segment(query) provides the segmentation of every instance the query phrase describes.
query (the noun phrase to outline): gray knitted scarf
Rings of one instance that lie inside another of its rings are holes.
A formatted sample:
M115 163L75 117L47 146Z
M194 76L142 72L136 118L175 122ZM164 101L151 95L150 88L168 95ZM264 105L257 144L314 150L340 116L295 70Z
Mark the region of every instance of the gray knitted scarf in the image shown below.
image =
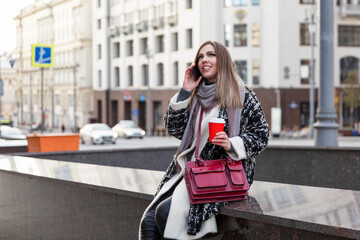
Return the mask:
M198 114L200 107L206 112L210 111L217 103L215 95L215 88L216 84L208 84L204 81L202 81L199 86L198 91L196 95L193 99L188 122L183 135L181 142L174 159L179 171L179 166L177 163L177 159L180 153L187 149L191 144L193 139L195 128L196 117ZM240 122L242 108L228 108L228 118L229 130L228 134L230 138L238 135L240 130L239 122ZM240 79L239 83L240 87L241 100L242 104L244 102L245 92L244 84Z

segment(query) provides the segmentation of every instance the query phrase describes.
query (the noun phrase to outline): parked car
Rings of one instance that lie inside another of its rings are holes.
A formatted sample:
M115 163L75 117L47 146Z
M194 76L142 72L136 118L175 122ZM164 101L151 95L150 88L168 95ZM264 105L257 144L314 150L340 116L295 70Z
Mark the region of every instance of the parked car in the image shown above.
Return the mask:
M26 140L26 135L24 135L22 131L19 128L7 126L5 125L1 125L0 128L0 138L8 140Z
M135 138L143 138L145 134L145 131L137 126L134 121L130 120L122 120L112 128L116 133L117 133L118 137Z
M107 124L103 123L90 123L92 124L87 124L83 127L80 130L80 140L83 144L87 142L89 142L93 144L99 144L110 143L115 144L117 139L117 135Z

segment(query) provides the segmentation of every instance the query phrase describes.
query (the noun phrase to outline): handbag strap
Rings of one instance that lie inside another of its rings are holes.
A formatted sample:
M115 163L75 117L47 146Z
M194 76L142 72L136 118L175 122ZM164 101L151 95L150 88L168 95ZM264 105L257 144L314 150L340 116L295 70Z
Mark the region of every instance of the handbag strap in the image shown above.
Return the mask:
M203 114L203 110L201 106L200 109L201 107L199 122L197 134L196 146L195 153L195 158L196 160L200 160L201 162L201 160L198 155L199 149L200 140L201 134L201 125Z

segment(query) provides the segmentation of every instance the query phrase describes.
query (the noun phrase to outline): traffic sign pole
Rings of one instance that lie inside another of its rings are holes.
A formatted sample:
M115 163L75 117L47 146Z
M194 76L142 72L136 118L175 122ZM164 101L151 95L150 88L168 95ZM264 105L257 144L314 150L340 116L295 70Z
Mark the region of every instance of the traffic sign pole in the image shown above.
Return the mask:
M53 67L54 63L54 47L53 45L45 44L33 44L32 47L32 53L31 62L32 66L39 67L41 67L41 127L41 133L43 133L45 123L44 122L44 101L43 97L44 85L44 67Z
M41 133L43 133L44 125L44 107L43 94L44 82L43 77L44 73L44 69L45 68L41 67Z

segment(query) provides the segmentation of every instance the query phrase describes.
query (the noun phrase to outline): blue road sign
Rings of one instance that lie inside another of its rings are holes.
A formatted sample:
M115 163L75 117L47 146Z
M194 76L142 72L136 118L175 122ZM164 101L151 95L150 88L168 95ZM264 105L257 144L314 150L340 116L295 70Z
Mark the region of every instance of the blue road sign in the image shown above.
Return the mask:
M45 67L53 67L53 60L54 56L53 51L53 45L35 44L33 44L32 47L32 66Z

